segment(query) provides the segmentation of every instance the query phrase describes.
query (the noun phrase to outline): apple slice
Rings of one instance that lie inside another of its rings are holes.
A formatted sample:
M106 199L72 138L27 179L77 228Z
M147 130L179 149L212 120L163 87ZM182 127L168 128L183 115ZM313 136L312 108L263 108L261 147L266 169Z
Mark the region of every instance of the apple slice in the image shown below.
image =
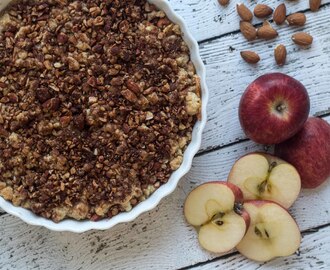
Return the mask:
M245 200L261 199L274 201L286 208L290 207L298 197L301 187L301 182L299 174L295 168L292 165L281 159L271 155L263 153L253 153L242 157L238 160L236 162L232 168L228 177L228 182L235 184L241 189Z
M246 234L240 243L236 247L240 253L250 259L262 262L270 260L276 257L287 256L291 255L300 247L301 237L300 231L295 221L289 213L282 207L274 202L266 201L258 201L248 201L244 203L244 207L250 216L250 225Z
M241 240L245 234L249 223L249 217L242 207L242 203L243 197L242 193L238 187L230 183L218 181L220 182L211 182L201 185L193 190L188 196L184 205L184 214L187 220L191 225L196 226L199 231L199 241L202 247L211 252L222 253L229 251L235 247Z

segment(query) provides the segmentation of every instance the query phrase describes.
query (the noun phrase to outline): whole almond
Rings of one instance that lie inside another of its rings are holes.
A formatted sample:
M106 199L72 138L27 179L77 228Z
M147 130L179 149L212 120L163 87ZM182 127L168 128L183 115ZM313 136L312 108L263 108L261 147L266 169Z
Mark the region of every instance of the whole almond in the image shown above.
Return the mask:
M255 27L250 23L249 22L241 21L240 24L240 29L243 35L246 39L250 41L255 39L257 35L257 31Z
M297 45L306 46L311 45L313 41L313 37L310 35L304 32L301 32L294 34L292 37L293 42L297 44Z
M218 1L221 6L225 6L228 5L228 4L230 0L218 0Z
M286 5L283 3L281 4L276 8L274 12L273 17L274 22L278 25L280 25L285 22L286 16Z
M254 9L254 15L258 18L264 18L272 14L273 13L273 9L268 6L264 4L257 4L255 8Z
M286 60L287 53L286 48L284 45L280 44L281 45L276 46L274 50L274 55L276 63L280 66L284 65Z
M309 0L309 3L311 11L312 11L316 12L315 11L319 10L319 8L321 4L321 0Z
M301 13L296 13L289 15L286 19L286 20L289 25L298 26L303 26L306 22L306 18L305 14Z
M260 38L268 40L272 39L277 37L278 35L277 31L268 23L264 22L263 26L260 27L257 32L257 36Z
M258 63L260 60L260 58L258 54L252 51L241 51L240 54L241 56L247 63L254 64Z
M240 3L236 5L237 12L243 21L246 21L250 22L252 20L253 16L252 12L242 3Z

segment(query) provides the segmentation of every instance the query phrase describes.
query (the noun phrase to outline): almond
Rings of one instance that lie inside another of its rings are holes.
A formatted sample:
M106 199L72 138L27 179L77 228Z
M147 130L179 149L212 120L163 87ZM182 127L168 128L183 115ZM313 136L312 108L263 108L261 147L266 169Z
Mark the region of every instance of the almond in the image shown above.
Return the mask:
M297 44L297 45L306 46L311 45L313 41L313 37L310 35L304 32L301 32L294 34L292 37L293 42Z
M241 56L247 63L254 64L258 63L260 60L260 58L258 54L252 51L241 51L240 54Z
M253 16L252 12L242 3L240 3L236 5L237 12L243 21L246 21L250 22L252 20Z
M221 6L225 6L228 5L229 1L230 0L218 0L218 1Z
M299 26L303 26L306 22L306 18L305 14L301 13L296 13L289 15L286 19L287 23L290 25Z
M257 31L255 27L250 23L249 22L241 21L240 24L240 29L243 35L246 39L250 41L255 39L257 35Z
M260 38L268 40L272 39L277 37L278 35L277 31L268 23L264 22L263 26L260 27L257 32L257 36Z
M278 25L280 25L285 21L286 17L286 5L283 3L281 4L275 9L273 17L274 22Z
M309 0L309 3L311 11L315 12L315 11L319 10L319 8L321 4L321 0Z
M254 15L258 18L264 18L272 14L273 10L273 9L268 6L264 4L257 4L255 8L254 9Z
M284 65L286 60L287 53L286 48L284 45L281 44L277 46L276 47L274 50L274 55L276 63L280 66Z

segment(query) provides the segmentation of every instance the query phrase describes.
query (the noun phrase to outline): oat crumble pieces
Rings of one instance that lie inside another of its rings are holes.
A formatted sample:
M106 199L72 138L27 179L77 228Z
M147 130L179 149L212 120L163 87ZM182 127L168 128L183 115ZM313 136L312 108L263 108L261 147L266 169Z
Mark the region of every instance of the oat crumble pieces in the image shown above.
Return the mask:
M36 214L57 222L65 218L99 220L129 210L148 196L168 180L172 172L180 166L185 148L191 139L192 130L200 112L200 89L199 80L189 56L189 49L183 40L179 26L169 21L164 12L144 0L79 0L21 0L7 8L0 18L0 196L16 205L30 209Z

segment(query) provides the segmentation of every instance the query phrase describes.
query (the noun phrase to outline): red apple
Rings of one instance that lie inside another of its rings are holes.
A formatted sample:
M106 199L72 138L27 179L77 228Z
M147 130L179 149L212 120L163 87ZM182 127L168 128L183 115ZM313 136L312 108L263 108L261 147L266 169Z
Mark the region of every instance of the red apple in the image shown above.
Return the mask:
M239 243L244 236L249 225L249 217L246 211L241 206L243 201L243 197L242 193L238 187L230 183L218 181L216 182L211 182L201 185L196 188L188 195L184 205L184 212L187 222L198 228L198 239L202 247L211 252L223 253L231 250Z
M276 145L275 150L276 155L282 158L293 165L298 171L301 177L302 187L307 188L315 188L322 184L330 175L330 125L325 120L318 118L310 117L306 122L301 131L298 132L295 136L284 142L278 145Z
M239 107L239 117L241 125L247 137L256 142L262 144L276 144L284 141L296 134L302 127L308 117L310 107L309 96L304 86L298 81L287 75L279 73L271 73L259 77L248 86L241 99Z

